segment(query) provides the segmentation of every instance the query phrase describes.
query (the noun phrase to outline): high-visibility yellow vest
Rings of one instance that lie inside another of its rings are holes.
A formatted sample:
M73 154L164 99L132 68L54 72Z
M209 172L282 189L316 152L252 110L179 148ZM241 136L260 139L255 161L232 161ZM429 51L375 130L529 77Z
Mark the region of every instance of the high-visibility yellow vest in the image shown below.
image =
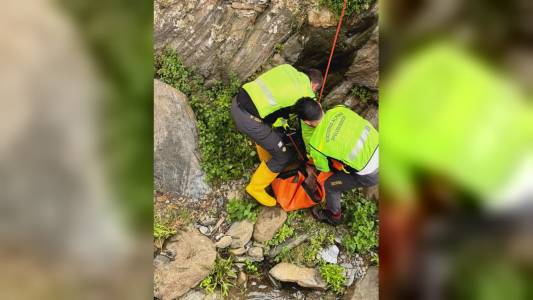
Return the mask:
M339 161L351 167L356 171L360 171L364 169L377 151L379 140L378 132L369 122L348 108L343 106L336 106L326 112L322 120L313 132L312 136L309 143L310 147L309 152L318 170L325 171L329 171L328 157Z
M263 118L276 111L283 108L293 106L300 98L305 97L315 98L315 94L312 89L309 77L304 73L300 72L290 65L284 64L279 66L275 67L259 76L258 78L251 82L244 84L243 88L248 94L252 100L261 118Z

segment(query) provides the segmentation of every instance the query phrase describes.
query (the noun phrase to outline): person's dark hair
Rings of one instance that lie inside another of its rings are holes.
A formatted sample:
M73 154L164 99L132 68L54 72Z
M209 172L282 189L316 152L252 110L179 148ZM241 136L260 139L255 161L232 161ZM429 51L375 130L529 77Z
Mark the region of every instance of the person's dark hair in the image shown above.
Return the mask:
M312 68L308 68L303 70L303 71L310 79L311 83L315 83L318 84L318 89L320 89L322 85L323 78L322 74L319 70Z
M319 120L322 116L323 112L321 107L318 102L311 98L307 97L303 97L297 101L294 107L295 114L301 119L307 121L314 121Z

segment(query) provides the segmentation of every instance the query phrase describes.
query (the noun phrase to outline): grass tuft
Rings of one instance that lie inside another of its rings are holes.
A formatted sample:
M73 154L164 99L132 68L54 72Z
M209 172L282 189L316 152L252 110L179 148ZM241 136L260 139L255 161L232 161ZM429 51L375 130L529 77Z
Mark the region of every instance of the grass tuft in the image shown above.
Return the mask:
M210 274L205 278L201 281L200 286L209 293L214 293L217 287L220 288L223 297L227 297L230 288L234 286L233 282L237 276L236 272L233 268L233 258L224 259L217 257L215 264Z

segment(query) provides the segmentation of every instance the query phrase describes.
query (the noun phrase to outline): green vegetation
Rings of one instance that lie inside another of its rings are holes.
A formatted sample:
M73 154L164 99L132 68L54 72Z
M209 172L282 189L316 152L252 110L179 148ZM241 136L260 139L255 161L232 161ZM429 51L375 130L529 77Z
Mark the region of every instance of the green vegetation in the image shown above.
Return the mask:
M258 266L253 262L249 260L246 260L244 263L244 269L246 272L247 273L253 275L258 275L259 273Z
M335 293L340 294L343 292L343 287L345 280L344 271L344 267L334 264L324 263L319 266L319 270L322 277L327 284L328 288L335 292Z
M278 43L275 45L274 52L279 54L280 53L283 51L284 45L282 43Z
M369 102L372 98L372 96L371 92L367 88L360 86L355 86L351 91L352 95L353 95L357 98L363 103L365 104Z
M217 287L219 287L223 296L227 298L229 290L234 284L232 283L235 279L237 277L236 272L233 268L233 262L232 258L224 259L217 257L215 264L209 276L204 279L199 285L209 293L213 293Z
M275 261L279 262L283 261L301 265L313 266L317 264L317 256L321 249L334 243L334 228L328 225L319 223L311 218L304 218L303 210L289 213L287 221L268 244L271 245L279 245L289 237L297 234L305 232L310 234L310 238L305 242L298 246L290 250L285 248L276 256Z
M216 82L207 87L204 84L203 78L190 69L184 67L178 55L172 50L166 49L162 54L156 57L156 67L155 74L159 79L183 92L190 97L190 104L196 115L199 135L199 146L202 157L201 161L202 169L206 173L208 181L214 184L219 184L230 180L246 178L254 163L254 157L256 153L252 147L251 141L244 135L238 132L230 115L230 109L233 96L237 93L240 83L235 76L230 76L227 83Z
M228 201L226 205L226 209L228 214L228 220L231 222L237 221L241 221L247 219L253 221L255 221L257 217L259 207L255 201L249 201L243 200L233 199Z
M292 226L293 225L301 221L304 215L304 210L296 210L298 211L293 211L288 213L288 215L286 223Z
M351 233L344 236L343 240L343 244L347 251L353 253L358 253L364 255L370 255L373 261L377 261L378 233L377 206L375 202L364 199L358 191L347 193L344 198L345 207L345 220L351 230Z
M153 234L155 239L158 240L165 240L176 233L177 232L176 228L175 228L164 223L157 219L155 219L154 222L154 230Z
M334 243L334 237L331 232L328 232L326 228L322 228L312 236L309 240L309 245L306 249L304 255L304 259L305 263L309 265L311 264L315 264L317 260L317 256L321 249L326 246L330 245Z
M280 244L286 240L294 235L294 229L286 223L285 223L268 243L268 245L273 246L279 245Z
M274 258L274 261L278 263L281 262L294 262L294 255L292 251L292 250L287 247L283 247L279 254Z
M171 49L168 48L164 50L162 55L156 57L155 61L156 75L161 81L171 85L188 96L191 96L192 92L201 89L203 82L203 78L200 76L189 70L183 65L181 60L177 53Z
M349 16L355 14L357 14L369 9L374 0L347 0L347 6L345 12L345 16ZM344 1L342 0L320 0L319 4L326 7L332 11L338 16L340 16L342 9Z
M186 208L181 208L177 210L172 207L167 207L162 213L158 213L154 216L153 229L154 242L157 247L161 248L165 240L175 234L183 227L191 223L192 218L189 212Z

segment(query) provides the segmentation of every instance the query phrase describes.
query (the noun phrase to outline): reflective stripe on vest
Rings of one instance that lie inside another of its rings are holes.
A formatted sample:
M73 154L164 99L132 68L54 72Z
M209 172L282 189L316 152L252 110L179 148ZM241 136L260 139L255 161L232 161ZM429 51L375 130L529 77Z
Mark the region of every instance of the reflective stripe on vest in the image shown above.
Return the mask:
M351 151L349 155L349 160L354 160L361 150L362 150L363 146L367 139L369 135L370 131L370 127L366 126L365 127L358 140L356 144Z
M267 99L270 105L274 106L278 104L277 103L271 92L262 79L258 78L254 81L257 83L264 95Z
M361 170L357 172L355 172L359 175L367 175L373 173L378 170L379 164L379 150L377 147L371 158L365 167Z

